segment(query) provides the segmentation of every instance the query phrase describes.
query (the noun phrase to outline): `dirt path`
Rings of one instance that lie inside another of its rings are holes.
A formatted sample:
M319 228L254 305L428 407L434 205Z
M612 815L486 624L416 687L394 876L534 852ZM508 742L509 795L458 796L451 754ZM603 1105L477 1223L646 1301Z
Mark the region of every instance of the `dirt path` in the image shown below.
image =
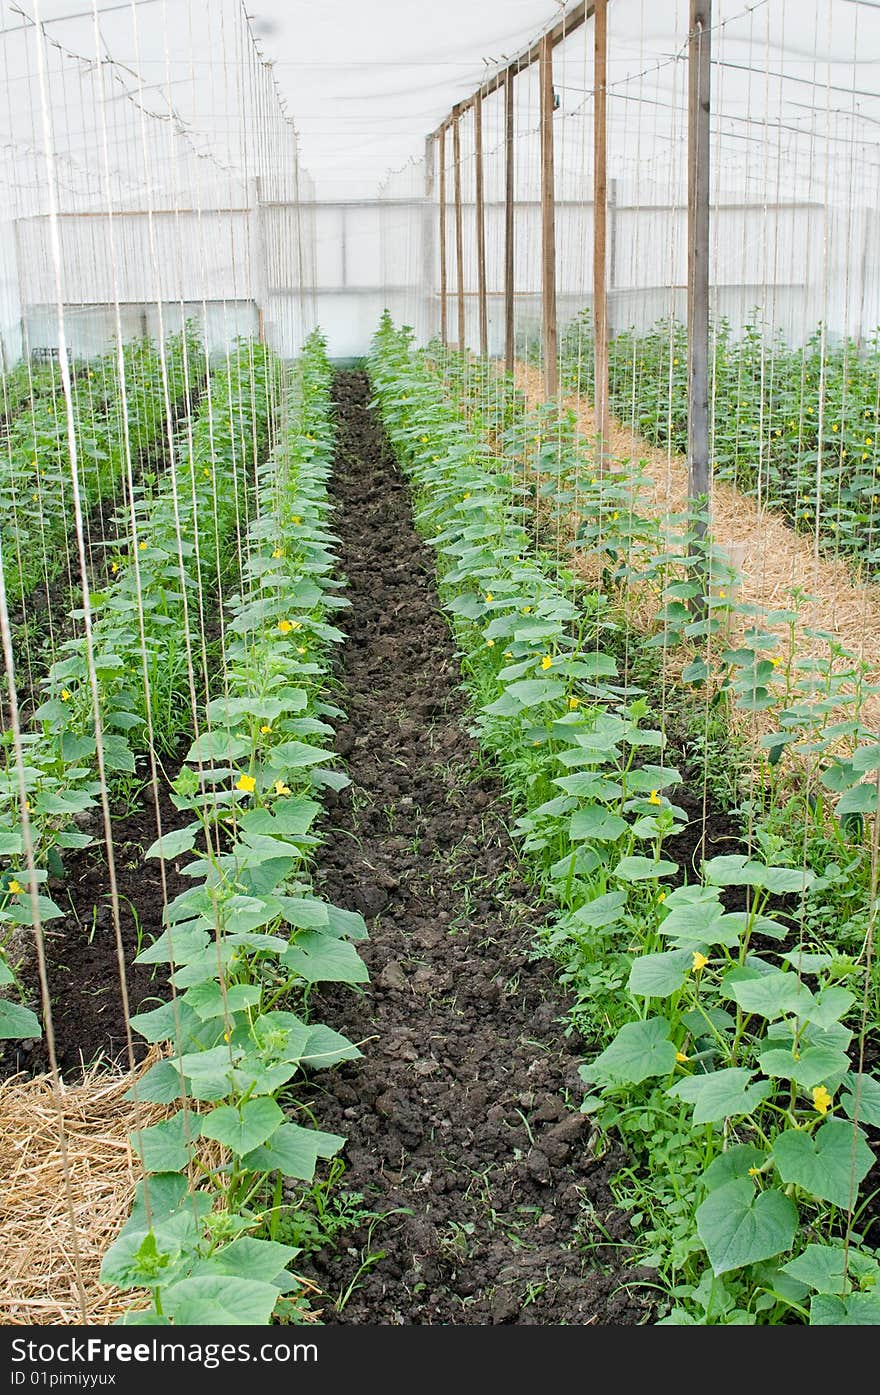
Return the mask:
M621 1159L600 1156L588 1119L579 1114L581 1042L565 1034L565 1006L548 965L531 957L532 937L544 914L534 891L524 883L506 827L511 815L495 775L484 767L466 730L465 701L452 640L438 607L430 554L414 532L409 499L376 418L367 411L370 390L363 375L341 374L336 381L339 439L335 521L351 607L341 676L348 719L335 738L353 784L328 803L318 885L325 896L366 916L372 937L363 949L373 983L361 997L333 992L315 1010L364 1045L364 1059L320 1078L315 1110L321 1126L347 1135L345 1189L364 1194L364 1205L386 1218L319 1252L305 1269L329 1296L320 1306L325 1322L400 1324L637 1324L650 1320L639 1296L622 1286L633 1279L622 1247L570 1248L575 1226L585 1242L625 1239L627 1221L612 1212L608 1181Z

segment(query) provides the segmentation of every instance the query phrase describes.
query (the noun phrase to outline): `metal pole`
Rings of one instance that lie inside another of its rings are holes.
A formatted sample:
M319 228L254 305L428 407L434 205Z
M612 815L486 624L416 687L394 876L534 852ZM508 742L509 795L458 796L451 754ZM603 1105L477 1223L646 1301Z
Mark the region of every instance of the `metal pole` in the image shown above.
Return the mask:
M553 85L553 44L549 34L541 38L539 55L542 218L542 285L543 341L545 392L548 397L556 396L558 388L555 234L553 123L554 98Z
M438 198L439 214L439 263L440 285L440 326L441 342L445 348L448 344L447 270L446 218L446 129L443 125L438 132L439 184Z
M464 257L463 250L463 229L462 206L460 120L459 113L455 110L453 116L453 144L456 258L456 266L458 309L458 348L462 354L465 350Z
M687 300L688 367L688 479L692 529L695 537L702 538L707 530L703 515L708 507L709 483L709 261L710 239L709 212L710 60L711 0L690 0L690 29L688 59L688 277Z
M484 184L482 130L482 97L478 91L474 104L475 182L475 212L477 255L480 354L483 359L488 358L488 319L484 198Z
M514 367L515 347L514 284L514 210L515 178L514 151L514 73L508 69L505 79L504 91L505 109L505 191L504 208L505 230L504 265L505 345L505 368L508 373L512 373Z
M594 23L594 206L593 273L594 371L594 396L597 466L601 467L606 459L610 431L608 365L608 328L606 278L607 272L607 136L606 113L607 83L607 0L595 0Z

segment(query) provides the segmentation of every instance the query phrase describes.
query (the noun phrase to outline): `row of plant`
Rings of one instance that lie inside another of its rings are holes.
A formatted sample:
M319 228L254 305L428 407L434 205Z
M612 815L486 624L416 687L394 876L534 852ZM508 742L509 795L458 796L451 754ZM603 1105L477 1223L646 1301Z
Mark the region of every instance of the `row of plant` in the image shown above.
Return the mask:
M880 339L876 335L866 344L830 337L821 325L801 347L788 345L780 333L771 333L758 321L736 338L724 319L713 327L710 361L711 456L717 477L731 481L742 491L782 510L797 528L811 534L819 533L831 551L843 553L872 575L880 562ZM613 412L651 443L683 453L687 447L687 342L685 326L669 320L642 334L632 329L616 334L609 343L609 390ZM593 327L589 310L574 320L563 336L561 355L563 381L568 388L593 396Z
M173 786L173 802L191 821L158 839L147 855L176 861L192 853L182 872L193 884L167 907L164 934L140 954L138 963L169 966L171 1000L132 1019L134 1028L164 1053L131 1091L138 1099L166 1103L174 1112L131 1139L145 1167L132 1215L103 1261L102 1278L123 1288L149 1291L150 1307L134 1306L124 1321L139 1324L256 1324L303 1318L297 1280L288 1267L299 1250L277 1239L286 1234L285 1178L309 1186L319 1160L331 1157L345 1140L316 1128L311 1110L297 1101L296 1083L305 1073L359 1056L357 1046L309 1015L309 991L315 983L361 984L368 976L354 945L367 934L362 917L329 905L314 894L310 872L320 791L346 782L334 769L328 718L342 715L327 697L333 646L343 637L332 621L340 605L327 485L333 452L330 391L331 372L322 338L313 334L295 366L278 448L259 475L259 507L248 534L243 590L230 600L221 694L207 705L201 729Z
M128 460L137 461L153 449L163 450L168 428L168 409L177 414L204 378L205 351L192 325L187 325L184 333L170 337L162 349L147 339L132 341L122 348L123 367L120 373L116 354L109 354L86 371L88 386L75 392L73 399L74 441L80 499L84 510L119 492ZM8 605L17 606L41 580L48 585L65 567L73 521L71 449L66 398L60 390L37 396L8 424L0 458L0 555L3 561Z
M880 1084L861 1064L864 964L834 943L834 926L815 944L805 909L822 882L808 867L750 850L681 867L668 850L688 818L674 797L682 776L666 759L664 731L646 724L650 702L619 669L613 622L600 598L535 553L522 502L520 462L494 458L453 413L442 385L386 318L369 362L386 427L415 492L418 525L436 551L441 598L457 634L482 740L507 776L533 872L561 909L549 942L581 994L581 1018L608 1043L582 1072L591 1089L582 1107L624 1139L634 1160L627 1194L642 1204L633 1216L636 1256L655 1269L670 1323L880 1322L877 1257L859 1239L860 1186L874 1161L864 1126L880 1124ZM697 619L685 603L700 583L685 575L678 584L688 625L717 626L718 616ZM849 764L871 772L880 760L878 743L861 741ZM840 875L833 845L825 850L829 885Z
M269 446L271 380L279 378L281 364L263 346L244 344L211 377L194 421L177 438L173 467L137 488L130 515L120 522L129 544L116 550L111 561L111 584L90 596L90 640L84 634L63 644L42 685L46 696L17 747L11 731L3 734L0 786L0 949L19 928L44 923L63 914L45 890L49 877L62 875L64 850L85 848L94 840L77 825L101 801L101 773L117 796L139 781L137 756L151 748L161 757L174 754L182 733L191 728L195 675L209 667L205 627L215 613L223 582L239 568L240 534L246 526L248 489ZM30 1010L9 998L0 1000L0 1032L7 1037L36 1035L37 1022Z

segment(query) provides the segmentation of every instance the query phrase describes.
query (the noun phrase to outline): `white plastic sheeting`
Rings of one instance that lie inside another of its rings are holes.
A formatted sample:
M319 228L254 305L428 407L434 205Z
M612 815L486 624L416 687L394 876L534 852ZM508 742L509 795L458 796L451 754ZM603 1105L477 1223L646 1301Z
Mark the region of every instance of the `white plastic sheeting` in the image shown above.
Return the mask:
M380 0L259 0L248 15L239 0L0 0L1 129L0 346L8 362L25 348L53 347L59 283L73 349L90 353L110 332L116 303L126 326L170 324L194 312L219 350L237 333L258 329L290 354L317 318L337 355L363 353L382 307L411 323L423 340L439 328L437 148L424 161L425 139L449 110L563 15L557 0L451 0L440 8ZM865 337L880 323L880 153L880 7L866 0L714 0L712 86L712 311L739 326L759 318L797 341L823 322L831 333ZM684 313L688 0L608 0L609 299L612 330ZM561 322L590 302L592 293L592 21L588 19L554 51L557 278ZM534 339L540 320L540 202L537 68L515 77L516 303L520 341ZM503 96L496 92L482 104L490 349L503 344ZM460 119L465 337L477 343L473 113ZM457 286L451 137L446 143L449 326L455 336ZM52 251L49 215L54 197L61 245L60 266Z

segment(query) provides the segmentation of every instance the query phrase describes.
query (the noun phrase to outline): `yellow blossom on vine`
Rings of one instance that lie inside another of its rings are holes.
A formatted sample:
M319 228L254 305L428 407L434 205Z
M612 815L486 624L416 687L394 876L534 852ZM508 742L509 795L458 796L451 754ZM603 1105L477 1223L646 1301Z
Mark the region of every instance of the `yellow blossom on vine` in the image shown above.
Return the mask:
M654 789L650 791L648 801L650 805L660 806L662 802L658 789Z
M291 520L294 525L297 526L301 524L302 520L301 515L294 515Z
M832 1097L824 1085L820 1085L812 1089L812 1094L813 1104L816 1111L822 1115L826 1114L833 1101Z
M665 902L666 898L666 892L662 890L658 893L657 899L659 903Z
M282 619L278 624L277 628L281 633L286 634L290 632L293 628L293 623L286 619Z
M553 663L552 655L546 654L541 658L541 668L545 671L551 667Z
M287 785L281 779L275 780L274 789L275 794L279 796L289 795L291 791Z
M272 558L277 559L281 558L285 555L281 548L275 548L272 553Z
M428 444L428 438L425 434L419 437L421 444Z
M470 492L466 492L462 497L462 501L467 501L472 497Z
M531 606L526 606L522 607L522 611L521 613L525 614L529 614L533 611Z
M61 690L61 697L62 701L66 702L71 699L71 693L67 688Z
M298 654L303 655L307 655L307 650L305 646L296 646L296 650Z
M773 667L777 668L781 666L783 661L781 657L775 656L777 657L772 657L770 661Z
M707 965L709 961L707 957L697 951L693 951L693 957L692 968L693 972L699 972Z
M491 648L495 646L495 640L491 637L486 640L486 646Z
M752 1177L759 1176L761 1172L761 1168L757 1167L750 1167L748 1170L748 1175Z
M570 711L574 711L580 704L580 698L575 695L571 695L568 700L568 707Z
M139 542L139 550L146 550L148 545L144 539Z
M689 1058L683 1051L676 1051L676 1061L683 1064L687 1062Z
M111 564L111 573L116 574L119 570L119 566L118 562L114 561Z
M15 879L11 879L8 885L8 890L11 894L15 895L24 894L25 888Z
M266 735L270 734L272 730L271 724L266 723L260 726L260 733Z
M208 467L204 467L203 474L205 478L211 478L211 472Z
M494 595L490 592L485 592L485 601L487 604L492 602L494 599Z
M245 774L241 774L235 788L248 794L253 793L256 788L256 780L253 776Z

